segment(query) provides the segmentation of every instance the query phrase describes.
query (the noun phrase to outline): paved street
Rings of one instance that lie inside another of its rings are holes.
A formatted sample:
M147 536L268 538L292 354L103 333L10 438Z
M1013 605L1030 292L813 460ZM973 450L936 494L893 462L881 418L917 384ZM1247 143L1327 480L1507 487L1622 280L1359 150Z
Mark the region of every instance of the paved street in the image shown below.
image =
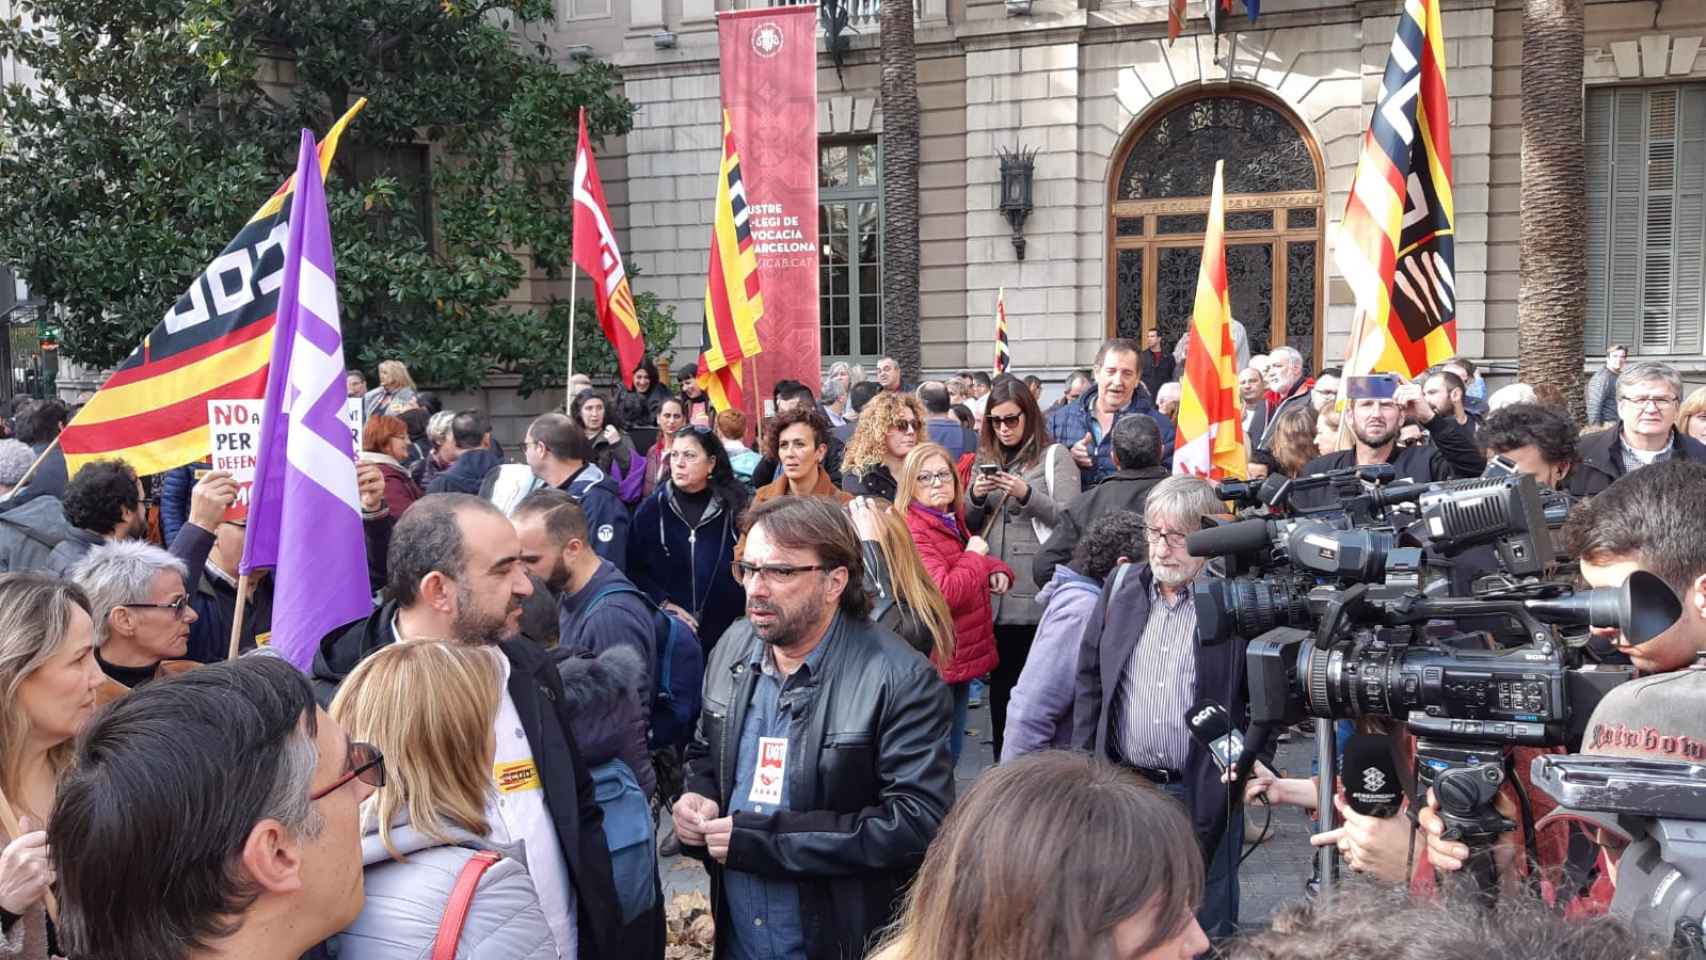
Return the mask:
M1240 923L1246 928L1264 926L1273 912L1284 904L1300 898L1310 873L1309 821L1302 812L1292 808L1280 808L1273 811L1270 838L1249 854L1240 871L1241 889ZM987 707L972 709L968 725L971 734L957 773L962 792L992 761ZM708 879L699 862L681 856L664 860L662 867L666 898L692 890L708 892ZM1314 741L1298 739L1281 744L1276 760L1283 770L1299 775L1309 774ZM1260 807L1254 815L1258 826L1263 822Z

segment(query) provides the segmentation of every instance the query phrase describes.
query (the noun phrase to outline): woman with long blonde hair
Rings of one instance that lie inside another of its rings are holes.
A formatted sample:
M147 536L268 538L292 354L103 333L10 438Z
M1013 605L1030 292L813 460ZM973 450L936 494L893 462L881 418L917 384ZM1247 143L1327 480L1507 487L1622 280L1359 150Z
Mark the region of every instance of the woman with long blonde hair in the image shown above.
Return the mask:
M386 360L379 363L378 372L380 386L368 391L364 399L364 415L369 417L379 414L398 415L414 405L416 397L416 386L406 366L398 360Z
M955 719L950 731L950 754L957 764L963 744L971 681L993 670L999 662L994 635L991 596L1006 593L1016 577L1010 566L990 554L989 543L968 528L964 511L965 495L957 470L945 447L927 442L913 449L904 462L895 505L901 510L925 570L941 592L954 621L955 648L951 658L937 660L940 672L953 693Z
M1180 805L1127 769L1080 752L1052 750L1028 755L986 771L955 804L929 848L900 919L872 960L959 960L989 956L1010 960L1188 960L1211 946L1193 916L1205 874L1193 829Z
M495 769L495 728L505 671L497 653L489 648L434 640L395 643L362 660L341 685L329 711L350 736L384 757L385 781L362 805L365 905L359 917L338 939L341 960L401 960L429 955L458 876L470 861L488 851L504 856L481 875L468 910L456 955L463 958L553 960L559 953L526 866L510 854L519 849L519 837L511 848L487 839L500 822L488 813L500 795L531 774L537 790L537 771Z
M70 764L73 739L96 711L96 690L105 679L94 656L95 633L89 598L69 581L20 572L0 576L0 686L6 697L0 712L0 784L19 831L0 829L0 909L7 914L0 937L0 957L47 960L51 938L46 906L53 875L44 831L55 800L59 776Z
M912 395L884 392L871 399L861 411L854 434L847 444L842 459L842 488L855 496L867 495L897 502L898 479L904 460L925 435L926 415L923 405Z
M939 665L952 661L955 647L952 616L941 593L926 571L902 515L892 505L876 499L860 497L847 504L849 512L860 537L866 572L866 588L873 600L872 618L890 629Z

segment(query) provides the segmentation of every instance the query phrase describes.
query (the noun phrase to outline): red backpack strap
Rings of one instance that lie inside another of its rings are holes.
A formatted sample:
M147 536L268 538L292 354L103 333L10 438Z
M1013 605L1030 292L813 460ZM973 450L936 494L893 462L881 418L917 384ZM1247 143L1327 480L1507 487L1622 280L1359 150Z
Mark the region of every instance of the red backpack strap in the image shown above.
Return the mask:
M477 886L486 871L502 859L501 855L493 851L483 850L475 853L462 869L454 886L435 938L430 960L454 960L461 933Z

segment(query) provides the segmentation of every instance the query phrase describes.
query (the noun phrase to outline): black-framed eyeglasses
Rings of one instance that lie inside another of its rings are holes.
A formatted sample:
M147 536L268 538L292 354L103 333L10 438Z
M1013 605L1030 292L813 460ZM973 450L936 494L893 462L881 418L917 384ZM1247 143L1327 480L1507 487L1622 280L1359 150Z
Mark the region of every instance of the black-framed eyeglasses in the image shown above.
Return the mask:
M995 425L999 427L1006 427L1010 428L1019 425L1024 418L1024 413L1016 413L1005 416L988 415L988 419Z
M328 786L309 795L310 802L324 798L351 781L357 779L375 788L383 787L386 783L383 756L375 746L362 742L350 742L349 747L349 769Z
M182 619L184 610L188 607L190 600L189 596L185 594L168 603L127 603L119 605L129 608L170 610L175 618Z
M779 585L791 582L801 574L811 571L822 571L827 572L833 568L822 564L800 565L774 564L753 564L742 561L736 561L731 565L735 579L744 585L762 578Z
M1185 549L1187 534L1178 532L1171 532L1155 528L1145 528L1144 534L1146 542L1151 545L1164 544L1173 550Z

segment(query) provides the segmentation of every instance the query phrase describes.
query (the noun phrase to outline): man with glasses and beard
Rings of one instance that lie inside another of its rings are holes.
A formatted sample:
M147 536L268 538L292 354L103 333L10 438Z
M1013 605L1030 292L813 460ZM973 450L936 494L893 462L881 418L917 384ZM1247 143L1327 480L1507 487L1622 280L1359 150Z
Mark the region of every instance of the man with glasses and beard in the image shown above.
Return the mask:
M626 956L611 864L590 774L575 744L560 677L547 651L517 635L524 602L533 590L515 528L497 507L476 495L435 493L418 500L395 526L387 559L390 598L369 617L333 632L323 640L311 670L318 698L328 703L337 686L362 658L395 641L434 639L499 647L504 656L505 688L495 724L494 786L487 812L494 844L522 844L528 868L561 957Z
M704 861L710 871L718 956L777 958L863 956L872 937L893 919L892 913L945 815L953 792L947 745L951 699L931 663L889 630L870 621L859 542L851 520L831 499L783 496L752 508L744 553L735 568L745 587L747 617L731 626L714 649L705 673L703 714L687 755L687 791L673 807L673 821L684 851Z
M1449 415L1437 415L1417 384L1400 384L1391 399L1351 398L1346 416L1351 417L1352 447L1317 457L1305 466L1301 475L1323 473L1358 466L1391 463L1396 470L1395 483L1421 483L1479 476L1485 467L1485 461L1468 430ZM1330 488L1318 488L1293 495L1294 507L1321 507L1335 503L1335 495ZM1432 443L1404 447L1398 441L1407 417L1423 429Z

